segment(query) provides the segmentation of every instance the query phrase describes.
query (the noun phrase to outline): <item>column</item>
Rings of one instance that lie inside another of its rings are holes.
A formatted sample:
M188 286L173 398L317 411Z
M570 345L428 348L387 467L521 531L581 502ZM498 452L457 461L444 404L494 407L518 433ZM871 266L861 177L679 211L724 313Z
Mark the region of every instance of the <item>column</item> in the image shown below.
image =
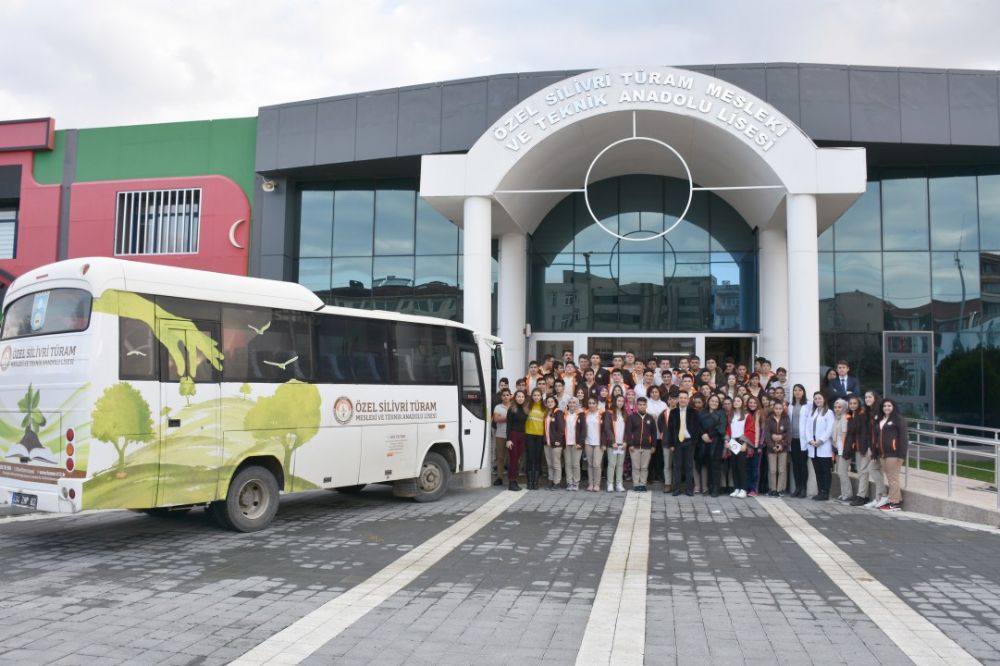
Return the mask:
M788 305L790 314L789 343L789 376L791 383L802 383L809 395L819 388L820 361L818 256L817 207L815 194L787 194L787 245Z
M789 285L787 263L788 259L786 232L780 221L760 230L759 274L760 278L758 303L761 333L759 354L771 360L774 369L783 366L791 370L789 366Z
M524 334L526 323L526 306L527 236L521 233L505 233L500 237L499 254L498 306L498 333L503 341L504 357L504 369L498 374L509 378L513 389L516 378L526 375L526 340Z
M492 329L491 315L492 305L492 263L491 240L492 236L491 213L491 199L484 197L467 197L464 202L463 251L463 301L464 323L480 333L490 334Z
M491 334L492 306L492 261L491 242L492 234L491 211L491 199L484 197L469 197L464 200L463 249L463 301L464 323L479 333ZM485 443L485 467L462 475L465 488L488 488L492 481L492 461L493 439L489 423L487 421ZM482 354L481 361L486 381L489 382L490 357ZM472 451L473 456L478 462L480 451ZM487 392L492 393L492 387L487 386ZM466 454L471 453L467 447Z

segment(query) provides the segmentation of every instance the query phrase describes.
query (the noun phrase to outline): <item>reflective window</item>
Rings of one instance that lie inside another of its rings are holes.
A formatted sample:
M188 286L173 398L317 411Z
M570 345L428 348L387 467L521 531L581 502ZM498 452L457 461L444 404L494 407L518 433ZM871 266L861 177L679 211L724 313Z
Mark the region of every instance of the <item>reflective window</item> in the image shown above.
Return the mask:
M340 190L335 193L333 242L333 256L347 256L370 255L372 251L374 212L374 192L370 190Z
M375 206L375 255L412 255L414 251L415 203L416 194L413 190L380 188L376 191Z
M886 328L892 330L926 330L930 328L930 307L931 298L929 252L888 252L883 255L884 295L886 303Z
M933 250L976 250L979 246L979 230L976 194L977 184L975 176L963 176L944 178L930 178L928 187L930 207L931 245Z
M837 221L835 225L835 250L840 251L861 251L878 249L881 238L881 190L879 181L869 181L865 192Z
M454 254L460 251L458 244L459 227L442 215L421 198L417 196L416 213L416 254Z
M334 193L330 191L316 191L309 190L301 192L300 200L300 232L299 257L327 257L331 255L332 250L334 199Z
M708 192L695 192L685 218L662 239L636 241L620 240L605 231L591 218L581 195L570 195L554 206L531 237L531 322L534 330L755 330L757 326L757 274L755 233L727 202ZM674 224L688 199L688 187L683 181L655 176L628 176L600 181L589 186L589 197L595 213L607 228L629 238L647 238Z
M1000 175L981 175L978 179L979 224L980 228L980 245L982 250L992 251L1000 250Z
M883 250L926 250L928 246L927 178L901 178L882 181Z

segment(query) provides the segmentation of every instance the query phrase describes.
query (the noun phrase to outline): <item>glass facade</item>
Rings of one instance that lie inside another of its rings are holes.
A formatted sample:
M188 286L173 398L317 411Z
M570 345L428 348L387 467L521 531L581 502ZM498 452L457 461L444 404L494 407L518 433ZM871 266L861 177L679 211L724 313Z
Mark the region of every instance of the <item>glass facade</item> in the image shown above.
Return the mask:
M935 417L941 420L1000 427L1000 312L1000 176L997 171L886 170L872 173L866 192L820 239L821 354L827 367L842 358L849 360L864 387L883 388L883 331L926 331L933 334L935 370Z
M757 238L750 226L720 197L704 191L695 192L687 216L662 238L647 240L676 222L689 193L685 181L657 176L633 175L608 179L589 186L590 204L604 226L622 236L642 242L620 240L603 230L588 213L582 193L568 195L547 214L530 239L529 320L536 331L756 331L758 327L757 306Z
M302 187L299 196L298 281L313 290L329 305L385 310L462 320L462 283L461 230L419 197L416 180L368 180L364 181L342 181ZM495 314L497 267L494 246L493 295Z
M895 331L930 332L934 348L935 417L943 420L1000 427L1000 320L1000 170L873 170L865 194L820 237L818 258L822 363L827 367L844 357L865 386L883 390L883 334ZM535 331L640 332L759 331L757 234L720 197L697 191L686 219L662 239L639 242L620 241L603 230L589 216L580 193L567 196L548 213L529 240L528 320ZM299 197L299 280L331 304L429 315L461 320L461 230L418 197L416 180L338 181L303 187ZM588 192L595 212L607 227L628 238L646 238L674 223L688 193L682 180L635 174L594 183ZM494 323L496 319L496 249L494 245Z

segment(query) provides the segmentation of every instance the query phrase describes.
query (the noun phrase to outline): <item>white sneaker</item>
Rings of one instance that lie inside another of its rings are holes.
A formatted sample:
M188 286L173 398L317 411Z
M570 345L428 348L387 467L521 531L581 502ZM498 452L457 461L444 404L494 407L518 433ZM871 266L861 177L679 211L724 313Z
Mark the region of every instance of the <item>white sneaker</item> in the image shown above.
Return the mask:
M865 508L875 508L877 503L877 499L873 499L862 506Z
M614 492L614 488L613 484L609 483L607 487L607 492Z
M874 508L880 508L888 504L889 504L889 498L887 497L883 497L879 499Z
M737 489L735 490L729 494L730 497L737 498L739 495L740 491L741 490Z
M625 491L625 487L621 484L617 484L616 487L616 491L619 492L623 492Z
M746 491L741 489L740 491L739 489L739 494L737 497L741 499L746 499L747 497L747 493Z

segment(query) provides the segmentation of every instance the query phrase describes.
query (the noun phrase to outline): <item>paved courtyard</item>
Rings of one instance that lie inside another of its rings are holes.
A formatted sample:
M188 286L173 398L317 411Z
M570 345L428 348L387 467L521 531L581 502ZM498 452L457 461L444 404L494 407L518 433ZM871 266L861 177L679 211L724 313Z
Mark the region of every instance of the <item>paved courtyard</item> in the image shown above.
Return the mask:
M356 496L322 492L286 497L273 527L249 536L220 530L201 511L162 519L120 511L54 518L0 518L0 664L219 664L236 663L379 664L546 664L635 663L658 664L823 664L1000 663L1000 534L992 530L804 500L674 497L657 492L620 494L554 491L453 491L437 504L417 504L393 499L386 488L373 487Z

